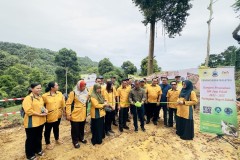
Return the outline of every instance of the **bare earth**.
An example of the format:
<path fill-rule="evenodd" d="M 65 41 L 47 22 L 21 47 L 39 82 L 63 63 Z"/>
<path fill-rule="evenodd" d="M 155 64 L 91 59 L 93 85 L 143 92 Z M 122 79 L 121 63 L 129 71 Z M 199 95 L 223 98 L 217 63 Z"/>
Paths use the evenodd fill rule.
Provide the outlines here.
<path fill-rule="evenodd" d="M 240 159 L 240 146 L 238 150 L 222 140 L 207 142 L 208 139 L 213 137 L 216 135 L 199 133 L 199 118 L 198 113 L 195 113 L 195 137 L 193 141 L 182 141 L 175 133 L 175 128 L 172 129 L 163 127 L 163 120 L 161 119 L 157 127 L 152 124 L 146 125 L 146 132 L 142 132 L 140 129 L 138 133 L 134 132 L 133 124 L 129 122 L 130 130 L 128 131 L 124 130 L 124 132 L 120 134 L 115 126 L 113 128 L 116 133 L 113 136 L 104 138 L 103 144 L 94 146 L 90 143 L 91 135 L 89 128 L 89 123 L 86 124 L 86 138 L 88 141 L 87 145 L 81 144 L 80 149 L 75 149 L 71 143 L 70 130 L 70 125 L 68 121 L 62 121 L 60 128 L 60 136 L 63 140 L 65 144 L 59 145 L 54 143 L 53 133 L 51 139 L 55 149 L 51 150 L 45 150 L 45 155 L 39 159 L 46 160 L 86 160 L 84 159 L 93 160 L 126 160 L 124 159 L 133 160 L 177 160 L 236 160 Z M 0 130 L 0 159 L 4 160 L 13 159 L 25 159 L 24 149 L 25 141 L 25 132 L 23 126 L 19 127 L 15 127 L 10 129 L 4 129 Z M 234 139 L 230 137 L 225 137 L 234 141 L 236 146 L 240 144 L 238 139 Z M 45 145 L 42 146 L 45 149 Z"/>

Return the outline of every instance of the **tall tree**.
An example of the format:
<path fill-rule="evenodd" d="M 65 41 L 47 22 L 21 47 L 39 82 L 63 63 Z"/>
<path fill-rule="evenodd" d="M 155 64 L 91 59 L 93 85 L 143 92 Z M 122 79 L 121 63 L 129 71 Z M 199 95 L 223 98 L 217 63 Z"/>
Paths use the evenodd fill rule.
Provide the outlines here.
<path fill-rule="evenodd" d="M 240 45 L 240 34 L 238 34 L 240 31 L 240 23 L 233 32 L 232 34 L 234 39 L 237 40 Z M 240 10 L 240 0 L 236 0 L 236 1 L 233 6 L 236 12 L 239 12 Z M 240 18 L 240 15 L 237 17 Z"/>
<path fill-rule="evenodd" d="M 104 75 L 106 73 L 114 70 L 114 66 L 113 65 L 108 58 L 105 58 L 101 60 L 98 65 L 98 71 L 100 75 Z"/>
<path fill-rule="evenodd" d="M 66 89 L 65 90 L 65 93 L 68 93 L 68 85 L 72 88 L 80 77 L 79 74 L 80 69 L 77 60 L 77 53 L 70 49 L 71 50 L 64 48 L 60 50 L 59 51 L 55 58 L 55 63 L 59 66 L 55 72 L 57 76 L 57 80 L 61 82 L 65 82 L 65 87 L 64 87 L 64 83 L 62 83 L 59 85 Z M 63 72 L 65 75 L 65 80 L 60 81 L 63 77 Z M 70 82 L 70 84 L 68 84 L 68 83 L 68 78 Z M 61 91 L 63 91 L 62 89 Z"/>
<path fill-rule="evenodd" d="M 125 75 L 131 74 L 135 74 L 133 73 L 137 72 L 137 70 L 136 65 L 135 67 L 133 63 L 129 61 L 125 61 L 125 63 L 124 61 L 121 67 L 124 71 Z"/>
<path fill-rule="evenodd" d="M 210 0 L 210 3 L 207 9 L 208 9 L 210 13 L 209 20 L 207 21 L 208 27 L 208 31 L 207 46 L 207 54 L 205 60 L 205 66 L 208 67 L 209 63 L 210 48 L 210 43 L 211 29 L 211 22 L 213 18 L 212 19 L 213 11 L 213 6 L 212 8 L 213 4 L 213 0 Z"/>
<path fill-rule="evenodd" d="M 147 71 L 148 57 L 144 58 L 141 62 L 141 67 L 140 65 L 141 69 L 141 74 L 142 76 L 146 76 L 147 75 Z M 161 67 L 158 67 L 157 61 L 155 58 L 153 61 L 153 72 L 160 72 L 161 71 Z"/>
<path fill-rule="evenodd" d="M 167 34 L 170 36 L 168 37 L 173 37 L 177 34 L 181 34 L 180 33 L 185 25 L 187 16 L 189 16 L 190 15 L 186 12 L 193 6 L 190 4 L 190 0 L 132 0 L 135 4 L 137 6 L 141 9 L 140 10 L 144 17 L 144 22 L 143 20 L 144 25 L 150 24 L 150 35 L 148 59 L 148 69 L 147 73 L 148 75 L 153 73 L 154 50 L 154 42 L 155 28 L 155 24 L 159 21 L 161 21 Z"/>

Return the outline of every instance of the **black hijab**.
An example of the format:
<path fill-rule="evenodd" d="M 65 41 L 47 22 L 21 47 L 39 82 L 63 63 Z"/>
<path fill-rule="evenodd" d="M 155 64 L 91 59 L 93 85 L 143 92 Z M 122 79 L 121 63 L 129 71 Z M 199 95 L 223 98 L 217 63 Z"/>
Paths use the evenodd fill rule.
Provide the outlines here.
<path fill-rule="evenodd" d="M 186 84 L 186 88 L 182 88 L 182 89 L 179 96 L 181 99 L 181 97 L 186 99 L 187 100 L 191 99 L 190 98 L 191 92 L 193 89 L 193 85 L 191 81 L 187 80 L 184 80 L 186 81 L 182 81 Z"/>

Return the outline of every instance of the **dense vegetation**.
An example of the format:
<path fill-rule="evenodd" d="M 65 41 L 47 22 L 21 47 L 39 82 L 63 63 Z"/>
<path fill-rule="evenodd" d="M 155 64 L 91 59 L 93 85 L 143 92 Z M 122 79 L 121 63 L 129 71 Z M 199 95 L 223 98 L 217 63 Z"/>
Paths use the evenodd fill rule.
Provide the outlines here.
<path fill-rule="evenodd" d="M 70 49 L 64 48 L 56 52 L 46 49 L 39 49 L 20 44 L 4 42 L 0 42 L 0 99 L 26 96 L 30 83 L 35 82 L 41 83 L 43 87 L 43 92 L 48 82 L 53 81 L 57 81 L 60 86 L 60 90 L 65 93 L 66 85 L 65 76 L 67 70 L 68 86 L 68 92 L 71 90 L 79 79 L 81 74 L 92 73 L 103 76 L 107 79 L 112 76 L 116 76 L 118 80 L 125 78 L 130 74 L 138 74 L 145 77 L 147 73 L 147 57 L 141 61 L 141 73 L 137 73 L 136 67 L 131 61 L 126 61 L 119 67 L 114 66 L 112 62 L 107 58 L 103 58 L 99 63 L 93 61 L 87 57 L 77 57 L 77 53 Z M 240 48 L 230 46 L 222 53 L 210 55 L 210 59 L 209 63 L 210 67 L 229 66 L 236 66 L 236 82 L 237 94 L 240 95 Z M 8 102 L 0 103 L 0 107 L 5 107 L 20 104 L 20 100 L 15 102 Z M 154 72 L 160 71 L 162 67 L 158 67 L 157 63 L 154 59 Z"/>
<path fill-rule="evenodd" d="M 64 48 L 57 52 L 46 49 L 39 49 L 24 45 L 20 44 L 4 42 L 0 42 L 0 99 L 14 97 L 24 97 L 27 93 L 30 83 L 35 82 L 40 82 L 43 86 L 43 90 L 48 82 L 53 81 L 58 81 L 61 87 L 61 91 L 65 92 L 65 70 L 64 65 L 60 63 L 69 60 L 68 65 L 68 72 L 69 88 L 72 88 L 80 77 L 80 73 L 92 72 L 96 71 L 98 63 L 93 61 L 87 57 L 78 57 L 74 51 L 70 50 Z M 13 105 L 13 102 L 9 102 L 5 103 L 0 103 L 0 107 L 2 106 L 7 107 L 5 106 Z M 61 53 L 67 53 L 62 58 Z M 16 101 L 17 104 L 20 103 Z"/>

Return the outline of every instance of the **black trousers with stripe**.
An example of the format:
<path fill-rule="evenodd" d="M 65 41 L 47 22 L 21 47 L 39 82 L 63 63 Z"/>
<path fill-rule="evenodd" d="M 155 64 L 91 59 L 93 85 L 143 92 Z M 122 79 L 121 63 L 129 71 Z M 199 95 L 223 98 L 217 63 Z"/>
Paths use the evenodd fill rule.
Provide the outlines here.
<path fill-rule="evenodd" d="M 34 154 L 41 152 L 42 150 L 42 135 L 44 124 L 42 125 L 37 127 L 29 128 L 25 128 L 26 136 L 25 147 L 25 151 L 27 159 L 29 159 L 34 156 L 36 155 Z"/>

